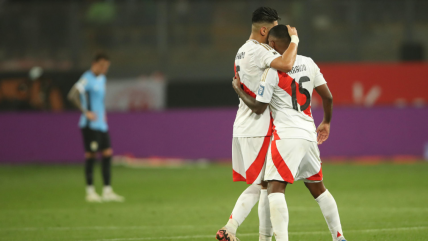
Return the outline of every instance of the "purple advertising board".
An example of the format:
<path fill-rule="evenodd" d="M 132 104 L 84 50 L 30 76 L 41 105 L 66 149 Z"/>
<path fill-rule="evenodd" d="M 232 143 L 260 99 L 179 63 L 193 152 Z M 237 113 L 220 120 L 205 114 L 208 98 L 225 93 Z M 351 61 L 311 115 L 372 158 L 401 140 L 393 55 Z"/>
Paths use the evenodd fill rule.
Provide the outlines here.
<path fill-rule="evenodd" d="M 232 127 L 236 112 L 235 107 L 225 109 L 195 109 L 173 110 L 158 112 L 108 113 L 108 117 L 112 146 L 116 155 L 131 155 L 137 157 L 160 157 L 194 159 L 202 158 L 213 159 L 231 159 Z M 336 157 L 352 158 L 366 156 L 379 156 L 383 157 L 406 156 L 423 157 L 424 147 L 428 141 L 428 108 L 412 108 L 378 107 L 376 108 L 335 108 L 330 138 L 320 146 L 321 156 L 329 158 Z M 79 113 L 75 112 L 55 113 L 25 112 L 27 113 L 0 113 L 0 163 L 68 163 L 81 162 L 83 155 L 83 145 L 80 131 L 77 126 Z M 321 109 L 313 109 L 313 115 L 317 124 L 321 121 L 323 114 Z"/>

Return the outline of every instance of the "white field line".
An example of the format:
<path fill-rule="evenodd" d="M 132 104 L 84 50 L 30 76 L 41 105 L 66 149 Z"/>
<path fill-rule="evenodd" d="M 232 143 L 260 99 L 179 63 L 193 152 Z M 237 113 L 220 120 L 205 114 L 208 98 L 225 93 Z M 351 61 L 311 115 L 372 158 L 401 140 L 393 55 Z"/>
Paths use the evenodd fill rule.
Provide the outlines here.
<path fill-rule="evenodd" d="M 144 240 L 151 240 L 174 239 L 189 239 L 210 238 L 214 238 L 214 234 L 212 235 L 204 235 L 182 236 L 159 237 L 132 238 L 122 238 L 108 239 L 86 240 L 84 241 L 121 241 Z M 418 227 L 412 227 L 392 228 L 376 229 L 354 230 L 346 230 L 345 233 L 354 232 L 365 232 L 363 233 L 370 232 L 388 232 L 407 231 L 420 230 L 424 229 L 428 229 L 428 226 L 420 226 Z M 301 235 L 312 235 L 325 234 L 328 232 L 326 231 L 315 231 L 311 232 L 289 232 L 289 235 L 294 235 L 292 236 Z M 241 234 L 238 236 L 256 236 L 260 234 L 258 233 L 249 233 L 245 234 Z"/>

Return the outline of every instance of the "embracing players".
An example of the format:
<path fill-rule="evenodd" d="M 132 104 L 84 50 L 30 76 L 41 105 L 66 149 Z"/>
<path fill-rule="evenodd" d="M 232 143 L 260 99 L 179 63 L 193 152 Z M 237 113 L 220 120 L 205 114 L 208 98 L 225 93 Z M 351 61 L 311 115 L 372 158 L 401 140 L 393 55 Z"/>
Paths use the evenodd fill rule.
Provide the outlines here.
<path fill-rule="evenodd" d="M 90 70 L 86 71 L 79 80 L 72 88 L 68 96 L 69 100 L 82 112 L 79 123 L 83 137 L 85 152 L 85 175 L 87 187 L 86 190 L 86 200 L 90 202 L 115 201 L 123 201 L 124 198 L 114 193 L 110 185 L 111 179 L 111 160 L 113 152 L 110 143 L 110 139 L 108 131 L 104 102 L 106 79 L 105 75 L 109 69 L 110 63 L 108 56 L 104 54 L 97 54 L 92 63 Z M 97 152 L 101 152 L 102 156 L 102 173 L 104 184 L 102 198 L 97 194 L 93 185 L 93 174 L 94 164 L 97 156 Z"/>
<path fill-rule="evenodd" d="M 229 219 L 226 225 L 216 233 L 216 239 L 223 241 L 237 241 L 236 234 L 237 229 L 248 215 L 255 204 L 259 201 L 260 240 L 271 240 L 273 234 L 269 211 L 269 203 L 266 188 L 268 183 L 262 183 L 266 156 L 269 146 L 272 131 L 270 112 L 268 107 L 259 115 L 253 113 L 251 109 L 241 100 L 233 128 L 232 158 L 233 166 L 233 181 L 244 181 L 251 185 L 240 195 Z M 241 76 L 242 86 L 247 94 L 255 99 L 260 80 L 266 68 L 271 67 L 286 72 L 291 70 L 296 58 L 298 38 L 296 29 L 289 27 L 290 34 L 293 40 L 289 47 L 282 55 L 266 44 L 268 34 L 270 29 L 278 24 L 279 17 L 277 13 L 274 9 L 266 7 L 260 7 L 253 12 L 252 19 L 252 31 L 249 40 L 239 49 L 235 59 L 235 71 Z"/>
<path fill-rule="evenodd" d="M 239 76 L 233 80 L 233 86 L 243 102 L 255 113 L 262 114 L 270 107 L 274 121 L 274 136 L 268 153 L 264 180 L 269 181 L 268 188 L 268 195 L 272 225 L 276 241 L 288 241 L 288 225 L 289 219 L 287 206 L 284 194 L 286 186 L 298 180 L 303 180 L 306 186 L 319 205 L 324 216 L 334 241 L 345 241 L 342 230 L 337 206 L 334 198 L 322 183 L 323 177 L 319 150 L 317 144 L 322 144 L 329 137 L 333 103 L 332 97 L 325 80 L 318 67 L 311 58 L 298 55 L 292 70 L 287 73 L 273 68 L 267 68 L 264 73 L 255 99 L 242 88 Z M 281 53 L 288 49 L 291 41 L 287 27 L 279 24 L 271 29 L 268 38 L 269 45 Z M 324 118 L 321 124 L 316 129 L 311 111 L 311 98 L 314 88 L 323 100 Z"/>

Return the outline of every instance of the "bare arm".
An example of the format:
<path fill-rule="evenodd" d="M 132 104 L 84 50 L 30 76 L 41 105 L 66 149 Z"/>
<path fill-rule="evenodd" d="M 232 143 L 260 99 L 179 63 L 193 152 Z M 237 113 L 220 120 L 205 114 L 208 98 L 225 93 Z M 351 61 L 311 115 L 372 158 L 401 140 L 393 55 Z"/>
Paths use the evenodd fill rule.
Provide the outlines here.
<path fill-rule="evenodd" d="M 318 144 L 321 144 L 328 139 L 330 131 L 330 125 L 332 117 L 333 105 L 333 98 L 331 93 L 326 83 L 315 88 L 316 92 L 321 96 L 323 104 L 324 116 L 323 120 L 317 129 L 318 136 L 317 138 Z"/>
<path fill-rule="evenodd" d="M 297 51 L 298 44 L 291 42 L 289 46 L 282 56 L 275 59 L 271 62 L 270 67 L 271 67 L 286 73 L 292 70 L 292 68 L 296 59 Z M 297 36 L 297 32 L 296 28 L 288 26 L 287 24 L 288 31 L 290 35 L 290 36 L 295 35 Z"/>
<path fill-rule="evenodd" d="M 242 89 L 240 79 L 238 75 L 237 74 L 233 80 L 232 85 L 235 91 L 238 95 L 249 108 L 255 113 L 259 115 L 264 113 L 268 105 L 267 103 L 263 103 L 258 101 L 254 98 L 252 97 L 248 94 Z"/>
<path fill-rule="evenodd" d="M 80 98 L 80 93 L 76 86 L 73 86 L 67 96 L 68 100 L 83 113 L 84 113 L 89 120 L 95 120 L 96 118 L 96 117 L 95 113 L 92 112 L 87 110 L 82 106 Z"/>
<path fill-rule="evenodd" d="M 73 86 L 69 92 L 67 97 L 70 102 L 82 112 L 86 112 L 86 110 L 82 107 L 80 99 L 80 95 L 79 90 L 75 87 L 77 86 Z"/>

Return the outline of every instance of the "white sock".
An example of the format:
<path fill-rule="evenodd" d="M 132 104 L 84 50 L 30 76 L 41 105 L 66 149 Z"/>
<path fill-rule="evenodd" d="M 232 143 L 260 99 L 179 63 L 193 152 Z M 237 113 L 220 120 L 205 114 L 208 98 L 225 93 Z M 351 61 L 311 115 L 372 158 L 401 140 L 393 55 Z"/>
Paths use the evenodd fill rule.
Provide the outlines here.
<path fill-rule="evenodd" d="M 288 227 L 289 219 L 288 210 L 284 194 L 280 193 L 272 193 L 268 195 L 270 210 L 271 217 L 271 221 L 275 238 L 276 241 L 288 241 Z"/>
<path fill-rule="evenodd" d="M 228 231 L 229 232 L 235 235 L 236 235 L 237 229 L 239 227 L 239 223 L 235 220 L 231 218 L 230 218 L 225 226 Z"/>
<path fill-rule="evenodd" d="M 225 227 L 226 227 L 228 231 L 236 235 L 236 230 L 242 223 L 249 214 L 251 210 L 254 206 L 259 200 L 261 187 L 260 185 L 252 184 L 241 194 L 236 203 L 228 222 Z"/>
<path fill-rule="evenodd" d="M 111 193 L 113 191 L 111 186 L 104 186 L 103 191 L 103 193 Z"/>
<path fill-rule="evenodd" d="M 86 186 L 86 192 L 87 194 L 91 194 L 96 192 L 94 186 L 93 185 L 90 185 Z"/>
<path fill-rule="evenodd" d="M 337 237 L 343 236 L 342 228 L 341 226 L 340 219 L 337 206 L 335 200 L 328 190 L 327 190 L 315 199 L 318 203 L 324 216 L 334 241 Z"/>
<path fill-rule="evenodd" d="M 272 240 L 273 232 L 272 226 L 270 218 L 270 212 L 269 201 L 266 189 L 262 189 L 260 193 L 259 203 L 258 207 L 259 223 L 259 241 L 270 241 Z"/>

